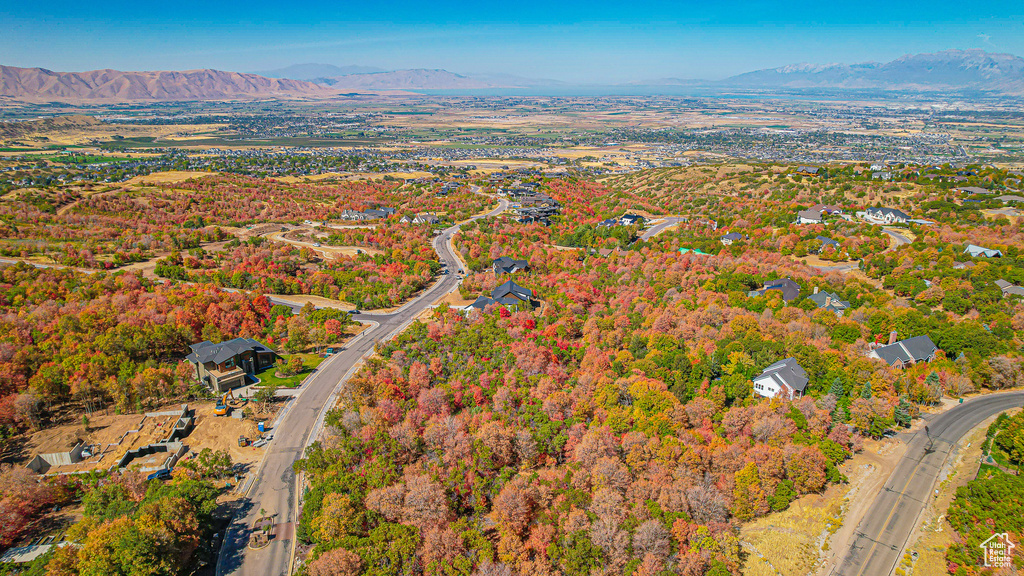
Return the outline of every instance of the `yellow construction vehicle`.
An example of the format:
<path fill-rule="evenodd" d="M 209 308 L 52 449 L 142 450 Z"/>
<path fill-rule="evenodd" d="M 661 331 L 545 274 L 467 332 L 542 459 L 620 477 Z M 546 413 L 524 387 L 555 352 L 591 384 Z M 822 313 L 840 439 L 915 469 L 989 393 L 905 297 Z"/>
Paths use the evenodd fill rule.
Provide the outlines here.
<path fill-rule="evenodd" d="M 218 400 L 214 410 L 214 414 L 218 416 L 223 416 L 228 414 L 229 409 L 226 402 L 228 394 L 226 393 Z"/>
<path fill-rule="evenodd" d="M 246 398 L 236 399 L 233 394 L 233 390 L 227 390 L 218 401 L 214 409 L 214 414 L 219 416 L 228 415 L 232 409 L 239 409 L 245 406 L 248 401 Z"/>

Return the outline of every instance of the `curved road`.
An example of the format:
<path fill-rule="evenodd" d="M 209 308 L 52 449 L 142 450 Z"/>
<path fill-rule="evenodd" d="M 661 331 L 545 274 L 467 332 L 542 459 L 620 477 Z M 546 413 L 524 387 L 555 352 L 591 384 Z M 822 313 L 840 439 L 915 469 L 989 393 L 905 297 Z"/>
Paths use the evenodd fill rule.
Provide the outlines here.
<path fill-rule="evenodd" d="M 657 224 L 642 233 L 639 238 L 643 241 L 646 241 L 658 235 L 671 227 L 687 221 L 687 218 L 683 217 L 665 217 Z"/>
<path fill-rule="evenodd" d="M 881 491 L 857 527 L 854 540 L 839 566 L 829 574 L 836 576 L 885 576 L 892 573 L 921 512 L 929 500 L 940 472 L 953 447 L 964 435 L 989 417 L 1008 409 L 1024 405 L 1024 390 L 976 397 L 943 413 L 926 418 L 928 433 L 924 429 L 909 436 L 907 452 L 899 462 Z"/>
<path fill-rule="evenodd" d="M 896 243 L 896 245 L 886 248 L 882 253 L 886 253 L 898 247 L 898 246 L 911 243 L 911 240 L 906 236 L 892 229 L 887 228 L 883 228 L 882 232 L 890 236 Z"/>
<path fill-rule="evenodd" d="M 457 289 L 462 277 L 456 273 L 462 266 L 453 251 L 452 236 L 460 230 L 461 223 L 442 231 L 432 242 L 441 262 L 450 271 L 419 296 L 392 313 L 357 315 L 355 319 L 370 322 L 372 327 L 365 330 L 342 351 L 324 362 L 278 419 L 272 441 L 244 496 L 237 505 L 234 519 L 227 532 L 218 563 L 217 574 L 234 574 L 250 576 L 286 575 L 290 572 L 296 515 L 296 476 L 292 467 L 315 437 L 324 416 L 341 384 L 354 370 L 363 358 L 371 354 L 377 342 L 387 340 L 404 329 L 425 309 L 440 298 Z M 257 550 L 247 549 L 249 528 L 260 515 L 260 509 L 275 519 L 275 537 L 267 547 Z M 507 208 L 508 202 L 501 200 L 497 209 L 487 214 L 475 216 L 471 220 L 497 215 Z"/>

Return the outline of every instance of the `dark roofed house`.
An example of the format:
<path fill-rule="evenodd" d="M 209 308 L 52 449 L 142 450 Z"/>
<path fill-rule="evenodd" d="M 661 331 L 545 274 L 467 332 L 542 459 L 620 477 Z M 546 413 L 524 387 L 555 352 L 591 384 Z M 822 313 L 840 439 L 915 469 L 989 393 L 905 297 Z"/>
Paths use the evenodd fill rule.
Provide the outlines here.
<path fill-rule="evenodd" d="M 921 362 L 930 362 L 938 349 L 929 336 L 924 335 L 893 342 L 895 338 L 895 332 L 890 338 L 890 344 L 875 348 L 868 353 L 869 358 L 881 359 L 891 366 L 901 368 Z"/>
<path fill-rule="evenodd" d="M 743 235 L 737 232 L 731 232 L 726 234 L 721 237 L 721 243 L 724 245 L 730 245 L 736 241 L 743 239 Z"/>
<path fill-rule="evenodd" d="M 799 166 L 796 171 L 798 174 L 813 175 L 819 175 L 820 168 L 816 167 L 806 166 Z"/>
<path fill-rule="evenodd" d="M 754 393 L 764 397 L 771 398 L 782 396 L 790 400 L 800 398 L 803 394 L 809 381 L 807 374 L 792 356 L 768 366 L 760 375 L 753 378 L 754 387 Z"/>
<path fill-rule="evenodd" d="M 788 302 L 794 300 L 799 296 L 800 288 L 798 284 L 789 278 L 783 278 L 774 280 L 767 281 L 762 289 L 750 292 L 748 296 L 753 297 L 765 295 L 769 290 L 777 290 L 781 292 L 783 301 Z"/>
<path fill-rule="evenodd" d="M 493 269 L 495 274 L 511 274 L 523 270 L 529 270 L 528 261 L 524 259 L 513 259 L 506 256 L 502 256 L 493 261 Z"/>
<path fill-rule="evenodd" d="M 482 311 L 488 306 L 495 304 L 499 304 L 508 308 L 519 308 L 519 306 L 526 303 L 530 303 L 533 296 L 532 290 L 523 287 L 510 280 L 494 289 L 490 297 L 484 296 L 480 296 L 469 306 Z"/>
<path fill-rule="evenodd" d="M 819 252 L 823 250 L 827 246 L 832 246 L 834 249 L 839 250 L 840 246 L 839 242 L 833 239 L 819 235 L 814 239 L 821 242 L 821 249 L 819 249 Z"/>
<path fill-rule="evenodd" d="M 505 304 L 511 304 L 526 303 L 530 302 L 533 296 L 533 291 L 517 284 L 514 281 L 510 280 L 492 290 L 491 296 L 495 301 Z"/>
<path fill-rule="evenodd" d="M 643 225 L 647 221 L 643 216 L 632 214 L 624 214 L 619 221 L 623 226 L 631 226 L 637 224 Z"/>
<path fill-rule="evenodd" d="M 836 294 L 825 291 L 818 292 L 816 287 L 815 292 L 807 298 L 815 303 L 819 309 L 825 309 L 833 312 L 838 316 L 842 316 L 851 306 L 850 302 L 841 300 Z"/>
<path fill-rule="evenodd" d="M 276 353 L 253 339 L 237 338 L 217 344 L 207 341 L 191 345 L 191 353 L 185 357 L 192 364 L 197 379 L 211 387 L 214 392 L 220 393 L 245 384 L 246 375 L 251 375 L 273 365 L 277 357 Z"/>

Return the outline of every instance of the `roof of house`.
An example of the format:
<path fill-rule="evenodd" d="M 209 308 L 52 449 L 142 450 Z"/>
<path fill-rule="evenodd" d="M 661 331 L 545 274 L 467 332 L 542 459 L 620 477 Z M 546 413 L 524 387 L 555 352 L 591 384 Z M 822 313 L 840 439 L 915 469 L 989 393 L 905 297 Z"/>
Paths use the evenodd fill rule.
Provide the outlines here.
<path fill-rule="evenodd" d="M 722 239 L 727 240 L 739 240 L 743 238 L 742 234 L 735 232 L 731 232 L 722 236 Z"/>
<path fill-rule="evenodd" d="M 843 210 L 839 207 L 834 205 L 817 204 L 809 208 L 809 210 L 831 214 L 836 212 L 840 212 Z"/>
<path fill-rule="evenodd" d="M 885 207 L 880 207 L 876 208 L 868 208 L 865 212 L 871 213 L 875 213 L 883 216 L 890 215 L 899 218 L 906 219 L 910 217 L 905 213 L 898 209 L 891 208 Z"/>
<path fill-rule="evenodd" d="M 839 242 L 833 239 L 819 235 L 815 239 L 819 241 L 824 245 L 829 244 L 827 245 L 839 246 L 840 244 Z"/>
<path fill-rule="evenodd" d="M 1001 290 L 1004 295 L 1011 295 L 1024 296 L 1024 288 L 1015 285 L 1003 279 L 999 279 L 994 282 Z"/>
<path fill-rule="evenodd" d="M 767 281 L 764 286 L 759 292 L 762 295 L 769 290 L 778 290 L 782 292 L 783 300 L 787 302 L 799 297 L 800 288 L 798 284 L 789 278 L 782 278 L 780 279 Z"/>
<path fill-rule="evenodd" d="M 528 261 L 524 259 L 513 259 L 507 256 L 503 256 L 493 260 L 493 266 L 496 272 L 503 273 L 511 273 L 520 270 L 525 270 L 528 266 Z"/>
<path fill-rule="evenodd" d="M 967 186 L 969 187 L 960 187 L 956 190 L 973 194 L 988 194 L 993 193 L 989 190 L 981 187 Z"/>
<path fill-rule="evenodd" d="M 805 371 L 792 356 L 768 366 L 756 379 L 769 378 L 775 382 L 780 388 L 784 385 L 795 391 L 803 392 L 808 384 L 809 380 Z"/>
<path fill-rule="evenodd" d="M 991 249 L 976 245 L 968 244 L 963 252 L 975 257 L 983 256 L 986 257 L 998 257 L 1002 256 L 1002 252 L 997 249 Z"/>
<path fill-rule="evenodd" d="M 803 166 L 799 166 L 796 172 L 803 172 L 813 174 L 817 174 L 820 169 L 817 167 Z"/>
<path fill-rule="evenodd" d="M 495 288 L 491 293 L 491 297 L 499 302 L 510 297 L 519 301 L 529 301 L 533 296 L 533 291 L 517 284 L 514 281 L 510 280 Z M 515 301 L 507 303 L 517 303 Z"/>
<path fill-rule="evenodd" d="M 1003 196 L 996 197 L 996 199 L 1005 202 L 1024 202 L 1024 197 L 1016 195 L 1001 195 Z"/>
<path fill-rule="evenodd" d="M 898 361 L 905 363 L 912 361 L 917 362 L 929 360 L 938 349 L 929 336 L 923 335 L 899 341 L 892 344 L 879 347 L 874 350 L 875 354 L 890 365 L 894 365 Z"/>
<path fill-rule="evenodd" d="M 191 345 L 192 352 L 186 358 L 191 361 L 201 363 L 212 362 L 219 364 L 237 355 L 247 351 L 262 352 L 274 352 L 255 340 L 247 338 L 237 338 L 219 343 L 214 343 L 206 341 Z"/>
<path fill-rule="evenodd" d="M 821 212 L 812 210 L 804 210 L 798 212 L 797 216 L 802 219 L 818 221 L 820 222 L 822 220 L 822 216 Z"/>
<path fill-rule="evenodd" d="M 821 291 L 808 297 L 812 301 L 820 308 L 823 308 L 835 311 L 844 310 L 850 308 L 850 302 L 841 300 L 836 294 L 823 291 Z"/>

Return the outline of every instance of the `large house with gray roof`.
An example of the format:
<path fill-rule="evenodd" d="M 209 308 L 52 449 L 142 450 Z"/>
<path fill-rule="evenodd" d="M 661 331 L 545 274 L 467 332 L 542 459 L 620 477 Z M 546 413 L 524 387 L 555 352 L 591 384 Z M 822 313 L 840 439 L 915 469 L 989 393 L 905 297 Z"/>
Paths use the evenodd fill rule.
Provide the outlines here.
<path fill-rule="evenodd" d="M 252 375 L 274 365 L 278 355 L 273 351 L 253 339 L 237 338 L 229 341 L 217 343 L 206 341 L 191 345 L 192 352 L 185 357 L 192 365 L 197 379 L 207 385 L 217 394 L 245 384 L 247 375 Z"/>
<path fill-rule="evenodd" d="M 523 270 L 528 270 L 529 266 L 527 260 L 523 259 L 514 259 L 506 256 L 502 256 L 493 260 L 493 269 L 495 274 L 511 274 Z"/>
<path fill-rule="evenodd" d="M 784 302 L 789 302 L 797 298 L 800 292 L 800 288 L 798 284 L 789 278 L 782 278 L 780 279 L 770 280 L 765 283 L 764 287 L 758 290 L 748 292 L 748 297 L 764 296 L 768 291 L 777 290 L 782 294 L 782 298 Z"/>
<path fill-rule="evenodd" d="M 825 309 L 833 312 L 838 316 L 842 316 L 851 306 L 850 302 L 841 300 L 837 294 L 824 291 L 819 292 L 816 287 L 813 294 L 807 298 L 815 303 L 819 309 Z"/>
<path fill-rule="evenodd" d="M 532 303 L 532 299 L 534 295 L 532 290 L 521 286 L 510 280 L 492 290 L 490 297 L 480 296 L 469 307 L 481 310 L 492 304 L 499 304 L 507 308 L 514 308 L 518 309 L 522 306 Z"/>
<path fill-rule="evenodd" d="M 868 357 L 883 360 L 892 367 L 903 368 L 921 362 L 930 362 L 934 357 L 938 349 L 929 336 L 925 335 L 896 341 L 894 335 L 890 337 L 890 344 L 875 348 L 868 353 Z"/>
<path fill-rule="evenodd" d="M 797 362 L 795 358 L 790 357 L 770 365 L 759 375 L 753 378 L 753 390 L 755 394 L 769 398 L 783 397 L 791 400 L 799 398 L 803 395 L 809 380 L 805 371 Z"/>

